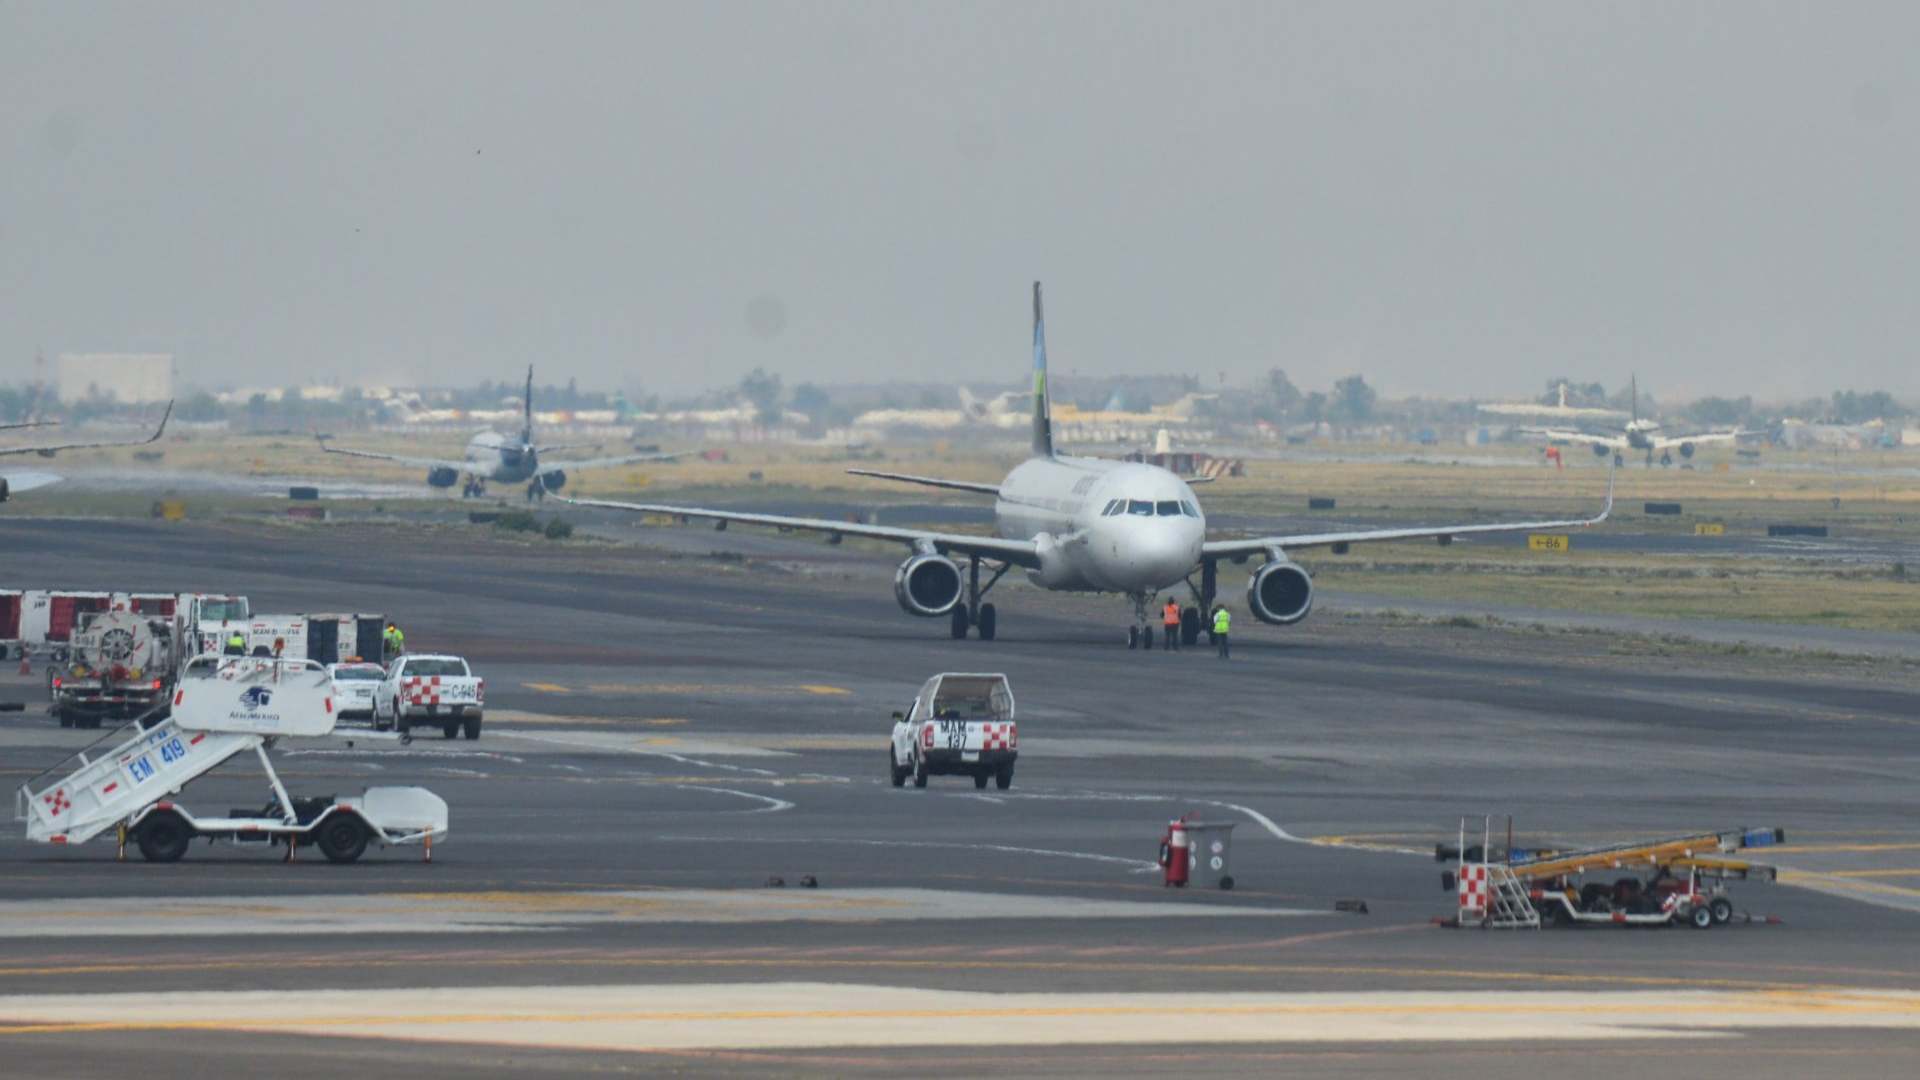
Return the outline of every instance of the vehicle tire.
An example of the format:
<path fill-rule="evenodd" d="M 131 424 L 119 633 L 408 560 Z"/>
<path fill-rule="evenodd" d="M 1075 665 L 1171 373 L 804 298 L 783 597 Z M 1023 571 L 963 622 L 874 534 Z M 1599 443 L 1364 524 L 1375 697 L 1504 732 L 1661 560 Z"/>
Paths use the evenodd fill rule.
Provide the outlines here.
<path fill-rule="evenodd" d="M 969 624 L 968 614 L 963 607 L 955 607 L 952 612 L 950 625 L 951 637 L 956 640 L 964 639 L 967 635 Z"/>
<path fill-rule="evenodd" d="M 1154 648 L 1154 632 L 1150 625 L 1140 627 L 1141 646 L 1143 650 L 1150 651 Z"/>
<path fill-rule="evenodd" d="M 1191 647 L 1197 645 L 1201 629 L 1199 609 L 1190 606 L 1184 609 L 1181 614 L 1180 633 L 1182 646 Z"/>
<path fill-rule="evenodd" d="M 60 728 L 73 728 L 75 725 L 75 720 L 72 714 L 65 709 L 55 708 L 55 714 Z"/>
<path fill-rule="evenodd" d="M 1714 924 L 1714 918 L 1710 906 L 1702 906 L 1692 907 L 1687 916 L 1688 921 L 1695 929 L 1710 929 Z"/>
<path fill-rule="evenodd" d="M 90 730 L 98 730 L 102 725 L 102 717 L 97 715 L 86 715 L 76 720 L 75 726 Z"/>
<path fill-rule="evenodd" d="M 889 750 L 889 773 L 892 786 L 896 788 L 903 787 L 910 770 L 901 766 L 898 762 L 894 749 L 890 745 Z"/>
<path fill-rule="evenodd" d="M 928 781 L 928 773 L 924 759 L 916 751 L 912 764 L 912 775 L 913 783 L 916 788 L 926 788 Z"/>
<path fill-rule="evenodd" d="M 973 775 L 974 786 L 978 791 L 986 788 L 989 778 L 989 774 L 983 771 L 977 772 Z"/>
<path fill-rule="evenodd" d="M 1218 886 L 1222 890 L 1226 890 L 1230 891 L 1234 886 L 1234 878 L 1230 875 L 1223 875 L 1219 881 Z"/>
<path fill-rule="evenodd" d="M 1139 648 L 1139 627 L 1130 625 L 1128 628 L 1128 648 L 1131 650 Z"/>
<path fill-rule="evenodd" d="M 473 716 L 465 719 L 462 724 L 464 738 L 469 741 L 476 740 L 480 737 L 482 726 L 482 716 Z"/>
<path fill-rule="evenodd" d="M 994 640 L 996 632 L 997 613 L 994 604 L 982 604 L 979 612 L 978 631 L 979 640 L 988 641 Z"/>
<path fill-rule="evenodd" d="M 143 857 L 149 862 L 166 863 L 177 861 L 184 855 L 194 835 L 193 831 L 179 815 L 168 811 L 162 811 L 148 816 L 138 827 L 136 841 Z"/>
<path fill-rule="evenodd" d="M 317 831 L 315 840 L 322 853 L 332 863 L 350 863 L 358 859 L 364 851 L 368 842 L 367 830 L 355 814 L 337 811 L 323 823 Z"/>
<path fill-rule="evenodd" d="M 1723 896 L 1713 898 L 1708 906 L 1714 923 L 1723 925 L 1730 922 L 1734 913 L 1733 905 L 1729 899 Z"/>
<path fill-rule="evenodd" d="M 1008 790 L 1012 783 L 1014 768 L 1010 764 L 1001 767 L 995 774 L 995 783 L 998 790 Z"/>
<path fill-rule="evenodd" d="M 458 721 L 441 724 L 441 727 L 444 739 L 452 740 L 459 734 L 461 725 Z"/>

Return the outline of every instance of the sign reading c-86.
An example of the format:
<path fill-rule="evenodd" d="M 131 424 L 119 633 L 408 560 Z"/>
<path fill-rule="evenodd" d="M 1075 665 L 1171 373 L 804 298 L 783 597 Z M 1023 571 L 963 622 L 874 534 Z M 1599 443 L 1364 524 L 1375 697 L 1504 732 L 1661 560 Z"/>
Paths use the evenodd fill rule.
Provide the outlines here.
<path fill-rule="evenodd" d="M 1528 546 L 1530 550 L 1549 552 L 1570 552 L 1570 537 L 1563 534 L 1530 534 L 1528 538 Z"/>

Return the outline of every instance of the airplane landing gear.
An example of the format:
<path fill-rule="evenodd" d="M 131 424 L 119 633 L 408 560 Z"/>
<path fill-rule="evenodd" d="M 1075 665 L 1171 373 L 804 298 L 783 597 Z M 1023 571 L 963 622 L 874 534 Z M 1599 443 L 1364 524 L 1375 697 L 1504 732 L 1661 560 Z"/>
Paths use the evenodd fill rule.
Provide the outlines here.
<path fill-rule="evenodd" d="M 540 478 L 536 477 L 528 486 L 526 494 L 527 502 L 543 501 L 546 493 L 545 487 Z"/>
<path fill-rule="evenodd" d="M 1664 467 L 1671 467 L 1673 463 L 1672 453 L 1663 451 L 1660 458 L 1660 464 Z"/>
<path fill-rule="evenodd" d="M 1201 565 L 1201 583 L 1195 586 L 1190 574 L 1186 581 L 1196 604 L 1185 609 L 1181 617 L 1181 638 L 1183 646 L 1191 647 L 1197 644 L 1200 634 L 1204 631 L 1212 644 L 1212 629 L 1211 614 L 1217 595 L 1217 562 L 1213 560 L 1204 560 Z"/>
<path fill-rule="evenodd" d="M 993 571 L 992 575 L 983 586 L 980 580 L 981 558 L 976 555 L 970 557 L 967 593 L 964 604 L 955 607 L 952 614 L 951 635 L 956 640 L 965 638 L 970 627 L 976 630 L 980 641 L 993 641 L 997 631 L 997 612 L 994 604 L 982 602 L 983 598 L 1011 567 L 1011 563 L 1000 563 Z"/>
<path fill-rule="evenodd" d="M 462 498 L 479 498 L 485 495 L 484 483 L 476 478 L 469 477 L 462 486 Z"/>
<path fill-rule="evenodd" d="M 1149 606 L 1151 595 L 1144 593 L 1137 593 L 1130 596 L 1134 609 L 1136 624 L 1128 627 L 1128 648 L 1153 649 L 1154 633 L 1149 617 Z"/>

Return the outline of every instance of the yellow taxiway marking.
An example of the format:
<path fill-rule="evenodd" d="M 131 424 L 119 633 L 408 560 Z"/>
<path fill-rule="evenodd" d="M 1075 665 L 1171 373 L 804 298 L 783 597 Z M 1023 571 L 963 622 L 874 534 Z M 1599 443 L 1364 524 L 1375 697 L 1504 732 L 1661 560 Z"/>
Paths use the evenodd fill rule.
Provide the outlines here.
<path fill-rule="evenodd" d="M 1822 872 L 1822 876 L 1840 878 L 1920 877 L 1920 868 L 1891 868 L 1886 869 L 1835 870 Z"/>
<path fill-rule="evenodd" d="M 526 688 L 546 693 L 563 694 L 571 694 L 571 689 L 563 685 L 553 683 L 537 682 L 529 682 L 521 684 Z"/>
<path fill-rule="evenodd" d="M 1789 844 L 1775 846 L 1771 851 L 1783 854 L 1831 853 L 1860 853 L 1884 851 L 1905 851 L 1920 850 L 1920 843 L 1877 843 L 1875 844 L 1823 844 L 1805 845 Z"/>
<path fill-rule="evenodd" d="M 846 696 L 851 694 L 850 690 L 841 687 L 819 684 L 800 684 L 797 689 L 810 694 L 824 696 Z"/>

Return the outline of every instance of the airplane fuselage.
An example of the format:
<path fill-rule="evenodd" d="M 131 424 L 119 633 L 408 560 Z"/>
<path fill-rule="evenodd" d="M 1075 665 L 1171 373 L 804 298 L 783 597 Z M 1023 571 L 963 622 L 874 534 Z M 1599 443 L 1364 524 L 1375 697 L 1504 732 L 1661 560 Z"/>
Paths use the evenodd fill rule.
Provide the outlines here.
<path fill-rule="evenodd" d="M 1037 541 L 1042 565 L 1028 574 L 1035 583 L 1048 589 L 1150 593 L 1181 582 L 1199 563 L 1206 522 L 1191 487 L 1170 471 L 1151 465 L 1071 457 L 1034 458 L 1016 467 L 1003 482 L 995 506 L 996 530 L 1001 537 Z"/>
<path fill-rule="evenodd" d="M 484 431 L 475 435 L 466 448 L 465 457 L 470 474 L 478 479 L 505 484 L 517 483 L 531 480 L 538 468 L 537 450 L 522 439 L 492 431 Z"/>

